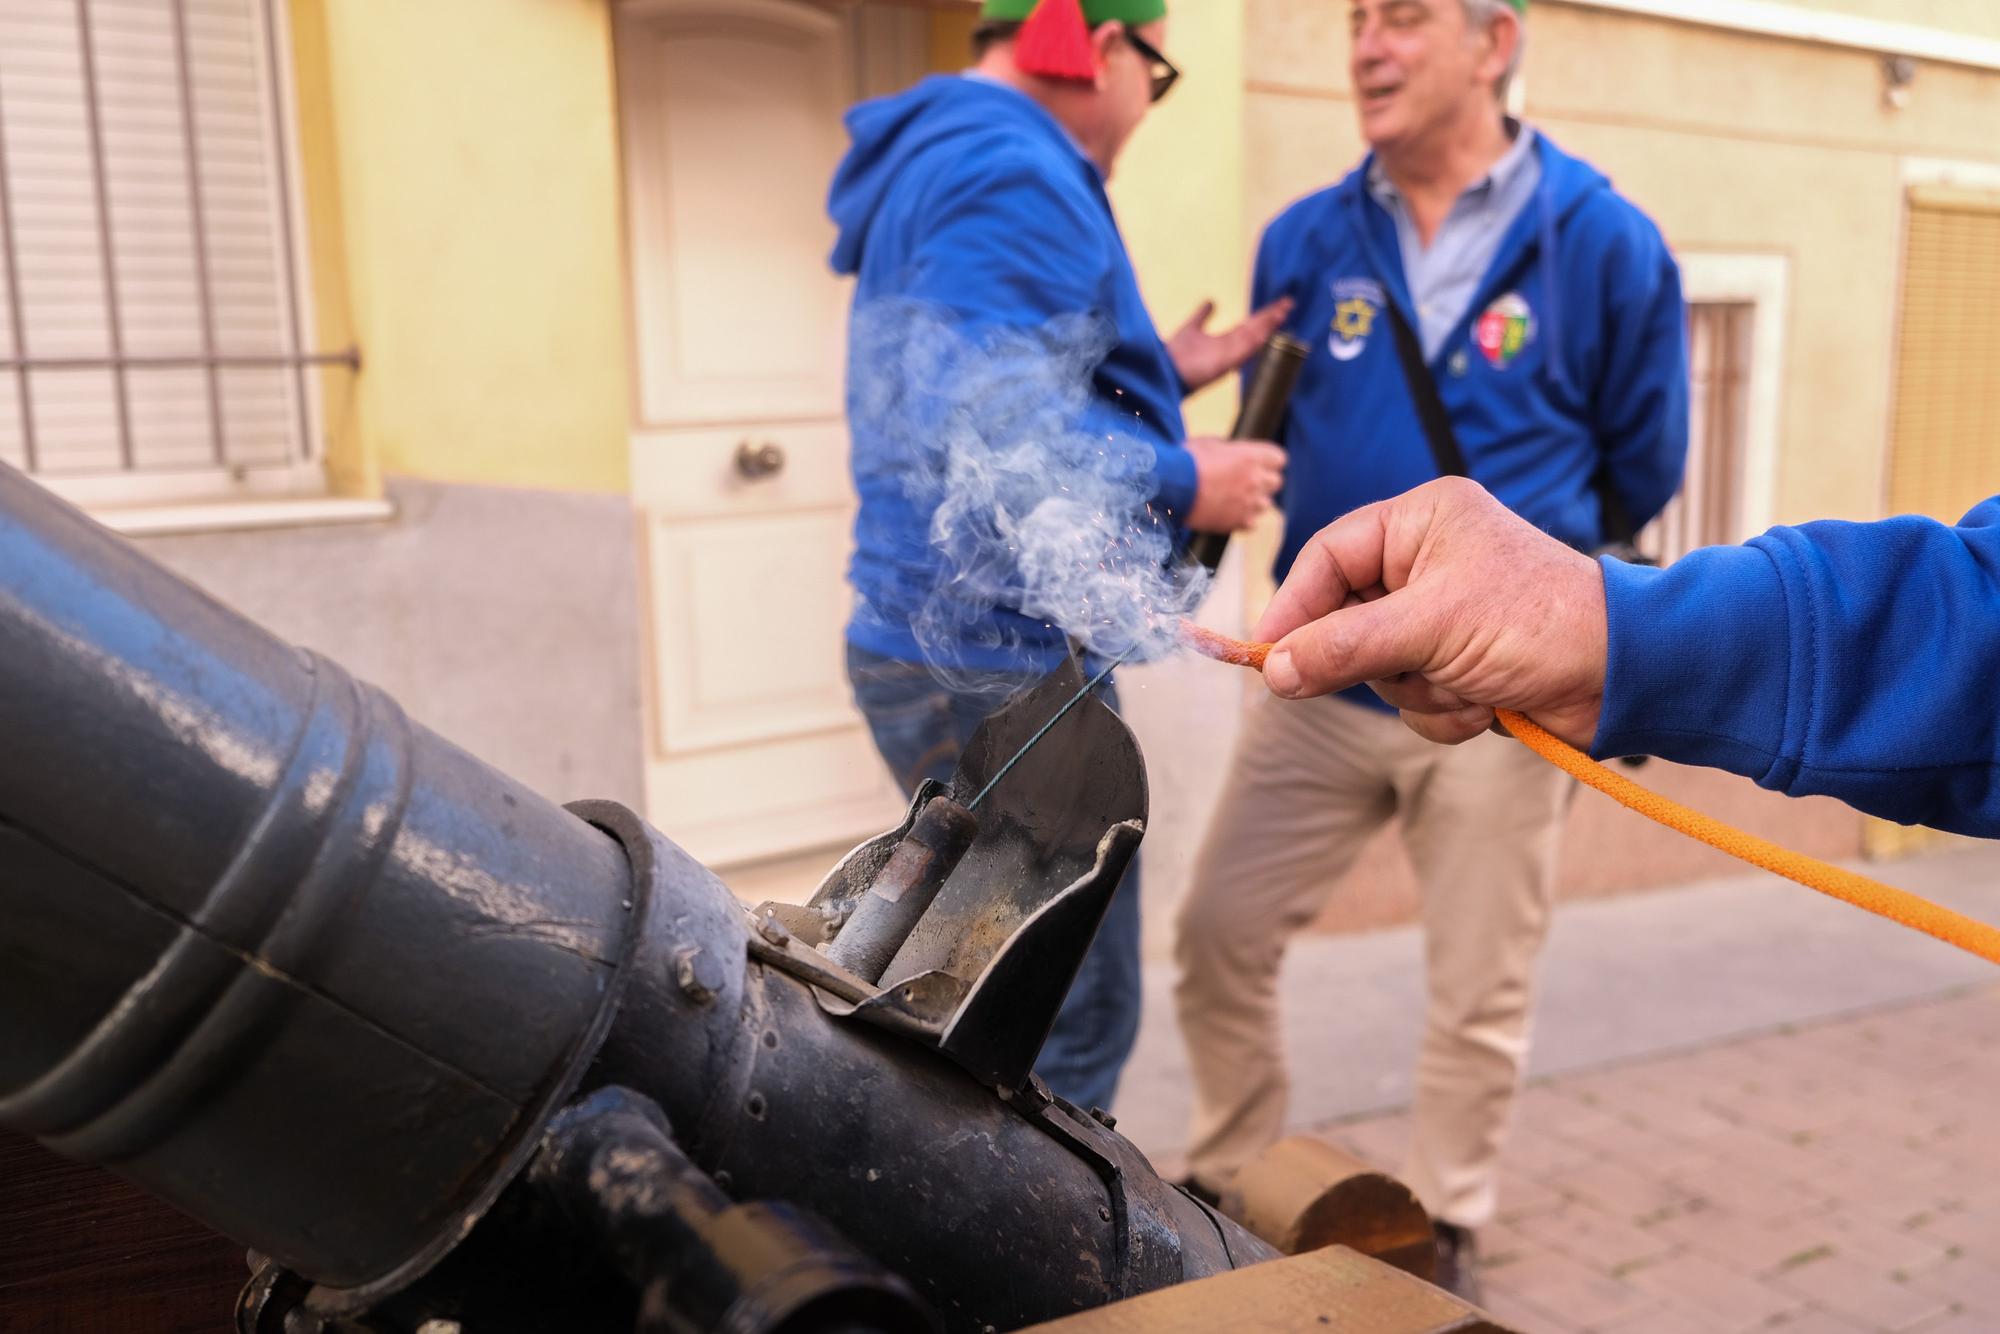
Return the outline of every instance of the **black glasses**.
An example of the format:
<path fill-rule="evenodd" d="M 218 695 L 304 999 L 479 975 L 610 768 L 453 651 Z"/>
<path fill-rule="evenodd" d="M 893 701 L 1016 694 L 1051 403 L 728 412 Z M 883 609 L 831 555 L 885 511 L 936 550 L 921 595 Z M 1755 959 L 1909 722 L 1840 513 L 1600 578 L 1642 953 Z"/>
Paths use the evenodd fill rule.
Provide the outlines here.
<path fill-rule="evenodd" d="M 1129 44 L 1148 64 L 1151 83 L 1150 92 L 1150 102 L 1157 103 L 1165 97 L 1180 77 L 1180 71 L 1154 46 L 1127 29 L 1124 35 Z"/>

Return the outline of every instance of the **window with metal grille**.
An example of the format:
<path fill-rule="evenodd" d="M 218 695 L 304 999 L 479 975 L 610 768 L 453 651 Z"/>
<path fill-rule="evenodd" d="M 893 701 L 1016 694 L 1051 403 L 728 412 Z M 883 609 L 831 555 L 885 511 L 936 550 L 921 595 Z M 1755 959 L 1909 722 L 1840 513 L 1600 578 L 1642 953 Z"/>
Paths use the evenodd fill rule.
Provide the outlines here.
<path fill-rule="evenodd" d="M 1908 214 L 1887 501 L 1890 512 L 1924 514 L 1953 523 L 1978 502 L 2000 491 L 2000 194 L 1927 186 L 1912 189 Z"/>
<path fill-rule="evenodd" d="M 271 0 L 0 0 L 0 405 L 0 457 L 74 493 L 105 479 L 151 479 L 180 495 L 308 490 L 322 484 L 309 366 L 353 361 L 353 354 L 307 354 L 300 339 L 306 325 L 285 106 L 283 13 Z M 144 498 L 128 484 L 115 496 Z"/>
<path fill-rule="evenodd" d="M 1637 540 L 1641 551 L 1665 564 L 1698 547 L 1742 541 L 1751 337 L 1756 308 L 1751 302 L 1718 301 L 1689 303 L 1690 426 L 1688 451 L 1681 490 Z"/>

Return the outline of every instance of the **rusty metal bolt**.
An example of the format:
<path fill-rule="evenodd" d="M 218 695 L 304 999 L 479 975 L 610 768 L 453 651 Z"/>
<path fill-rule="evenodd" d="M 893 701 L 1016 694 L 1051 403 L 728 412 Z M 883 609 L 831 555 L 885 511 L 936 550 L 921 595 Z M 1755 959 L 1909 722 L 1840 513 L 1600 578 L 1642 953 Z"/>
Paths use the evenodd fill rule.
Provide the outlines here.
<path fill-rule="evenodd" d="M 831 902 L 820 907 L 818 911 L 823 920 L 822 934 L 824 941 L 831 941 L 854 914 L 858 901 L 855 897 Z"/>
<path fill-rule="evenodd" d="M 788 945 L 792 938 L 789 930 L 772 915 L 767 914 L 759 919 L 757 925 L 758 934 L 766 941 L 776 947 L 783 948 Z"/>
<path fill-rule="evenodd" d="M 725 978 L 720 962 L 711 954 L 696 946 L 687 946 L 678 951 L 675 956 L 676 980 L 683 993 L 694 1003 L 702 1005 L 710 1003 L 724 986 Z"/>
<path fill-rule="evenodd" d="M 1089 1111 L 1089 1115 L 1107 1129 L 1114 1129 L 1117 1123 L 1117 1117 L 1100 1107 L 1092 1106 Z"/>

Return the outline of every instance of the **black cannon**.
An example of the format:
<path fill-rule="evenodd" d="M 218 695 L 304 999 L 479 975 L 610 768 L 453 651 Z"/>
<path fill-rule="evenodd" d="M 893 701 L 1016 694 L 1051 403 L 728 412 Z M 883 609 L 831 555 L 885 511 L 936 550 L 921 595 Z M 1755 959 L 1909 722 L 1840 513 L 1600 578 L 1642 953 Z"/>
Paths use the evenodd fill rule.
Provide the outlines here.
<path fill-rule="evenodd" d="M 1263 1327 L 1249 1308 L 1272 1297 L 1305 1328 L 1491 1332 L 1483 1317 L 1406 1274 L 1340 1249 L 1268 1265 L 1275 1248 L 1160 1178 L 1103 1113 L 1054 1098 L 1030 1069 L 1145 825 L 1147 785 L 1136 742 L 1069 664 L 984 722 L 950 783 L 920 790 L 901 826 L 861 845 L 834 867 L 808 904 L 743 907 L 712 874 L 622 806 L 591 801 L 559 808 L 407 719 L 392 699 L 319 655 L 283 644 L 0 464 L 0 1126 L 120 1174 L 246 1248 L 251 1273 L 234 1313 L 240 1334 L 590 1334 L 602 1330 L 808 1334 L 1013 1330 L 1139 1298 L 1123 1328 Z M 1345 1239 L 1423 1274 L 1429 1223 L 1399 1186 L 1389 1209 L 1311 1188 L 1291 1158 L 1273 1164 L 1267 1233 Z M 1175 1306 L 1174 1285 L 1207 1277 L 1209 1297 Z"/>
<path fill-rule="evenodd" d="M 600 802 L 558 808 L 407 719 L 392 700 L 321 656 L 282 644 L 9 470 L 0 467 L 0 1121 L 67 1155 L 105 1164 L 250 1249 L 261 1264 L 240 1316 L 244 1329 L 415 1329 L 432 1320 L 479 1330 L 699 1326 L 735 1309 L 776 1328 L 810 1310 L 821 1327 L 1011 1329 L 1270 1257 L 1273 1249 L 1160 1179 L 1105 1119 L 1051 1097 L 1028 1071 L 1146 819 L 1144 771 L 1130 733 L 1095 699 L 1071 709 L 939 851 L 918 847 L 932 801 L 962 806 L 1081 683 L 1071 668 L 988 722 L 947 791 L 921 792 L 904 827 L 864 844 L 834 869 L 810 906 L 746 912 L 715 877 L 626 810 Z M 923 910 L 871 926 L 869 895 L 908 872 L 915 849 Z M 673 1276 L 704 1245 L 729 1282 Z M 862 972 L 837 945 L 848 923 L 871 935 Z M 623 1185 L 591 1157 L 650 1164 Z"/>

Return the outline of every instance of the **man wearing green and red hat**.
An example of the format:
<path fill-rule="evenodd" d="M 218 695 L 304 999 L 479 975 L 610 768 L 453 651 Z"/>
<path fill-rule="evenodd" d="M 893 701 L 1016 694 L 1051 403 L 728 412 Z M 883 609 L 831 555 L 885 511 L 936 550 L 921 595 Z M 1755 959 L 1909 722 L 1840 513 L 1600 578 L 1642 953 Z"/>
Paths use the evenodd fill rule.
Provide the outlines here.
<path fill-rule="evenodd" d="M 1270 444 L 1187 438 L 1181 398 L 1240 366 L 1290 307 L 1280 300 L 1224 334 L 1206 332 L 1207 304 L 1168 341 L 1149 316 L 1104 187 L 1123 145 L 1179 74 L 1166 59 L 1165 0 L 987 0 L 974 40 L 974 67 L 853 108 L 846 121 L 853 143 L 830 189 L 829 210 L 839 230 L 832 266 L 856 278 L 847 381 L 853 474 L 859 502 L 849 576 L 857 601 L 846 631 L 849 679 L 883 757 L 905 788 L 949 775 L 973 727 L 1010 692 L 1062 664 L 1078 626 L 1021 593 L 1028 558 L 1002 542 L 964 568 L 939 547 L 943 527 L 1010 531 L 1002 506 L 977 504 L 955 489 L 975 449 L 998 453 L 1008 432 L 1009 459 L 1043 459 L 1048 433 L 1131 468 L 1114 520 L 1166 553 L 1190 531 L 1234 532 L 1267 510 L 1282 481 L 1283 454 Z M 1140 1005 L 1138 880 L 1136 863 L 1117 892 L 1036 1067 L 1051 1089 L 1079 1105 L 1108 1107 L 1137 1030 Z M 1061 472 L 1049 467 L 1041 494 L 1057 491 Z"/>

